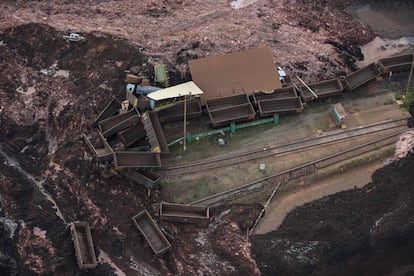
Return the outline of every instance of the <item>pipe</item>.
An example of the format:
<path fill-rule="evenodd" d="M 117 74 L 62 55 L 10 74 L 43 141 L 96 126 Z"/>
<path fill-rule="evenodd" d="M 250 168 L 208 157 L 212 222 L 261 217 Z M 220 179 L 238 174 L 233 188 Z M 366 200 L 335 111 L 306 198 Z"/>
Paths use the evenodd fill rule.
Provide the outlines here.
<path fill-rule="evenodd" d="M 153 86 L 149 86 L 137 85 L 129 83 L 129 84 L 126 85 L 126 91 L 132 94 L 135 93 L 137 93 L 145 95 L 163 89 L 158 87 Z"/>

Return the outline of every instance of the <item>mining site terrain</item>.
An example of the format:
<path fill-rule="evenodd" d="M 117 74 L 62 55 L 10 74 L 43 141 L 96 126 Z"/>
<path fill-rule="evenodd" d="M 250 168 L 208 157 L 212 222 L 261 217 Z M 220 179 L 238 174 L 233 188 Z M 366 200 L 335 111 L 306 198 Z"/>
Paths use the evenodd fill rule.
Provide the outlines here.
<path fill-rule="evenodd" d="M 228 167 L 198 175 L 163 181 L 160 190 L 150 190 L 122 176 L 106 179 L 98 173 L 95 163 L 82 138 L 111 97 L 123 100 L 125 96 L 125 70 L 135 67 L 155 85 L 153 62 L 161 62 L 167 65 L 171 86 L 190 80 L 188 60 L 249 49 L 265 45 L 270 46 L 276 64 L 283 67 L 290 76 L 297 75 L 309 82 L 342 77 L 357 69 L 366 59 L 413 51 L 414 21 L 414 3 L 410 1 L 352 1 L 272 0 L 244 1 L 246 6 L 229 1 L 170 0 L 136 1 L 129 0 L 111 1 L 90 0 L 58 1 L 4 1 L 0 5 L 0 275 L 354 275 L 412 275 L 414 271 L 414 174 L 413 131 L 409 130 L 400 138 L 398 144 L 382 151 L 380 156 L 368 156 L 364 160 L 393 158 L 373 174 L 371 183 L 332 195 L 300 206 L 289 212 L 281 225 L 270 232 L 248 236 L 272 189 L 236 202 L 227 202 L 211 208 L 211 222 L 204 226 L 165 222 L 160 223 L 172 246 L 171 251 L 157 258 L 130 218 L 145 208 L 156 219 L 160 201 L 190 202 L 211 194 L 222 183 L 228 188 L 259 178 L 257 163 L 247 167 Z M 187 154 L 176 144 L 166 164 L 179 164 L 256 148 L 271 144 L 274 136 L 280 145 L 294 138 L 298 140 L 314 137 L 315 132 L 329 132 L 337 127 L 329 124 L 325 110 L 330 100 L 310 104 L 302 115 L 281 117 L 281 125 L 263 126 L 225 136 L 227 147 L 217 147 L 216 138 L 190 144 Z M 352 94 L 345 94 L 332 101 L 342 102 L 350 114 L 350 125 L 355 127 L 388 119 L 414 116 L 414 103 L 404 109 L 397 106 L 395 98 L 403 93 L 408 75 L 404 73 L 389 80 L 384 75 Z M 69 226 L 71 221 L 84 221 L 90 224 L 98 264 L 96 268 L 84 271 L 78 268 Z M 300 164 L 311 156 L 341 149 L 342 144 L 280 160 L 267 161 L 268 173 Z M 314 184 L 321 179 L 303 179 L 284 187 L 274 200 L 280 200 L 290 191 Z M 87 39 L 81 43 L 64 41 L 63 35 L 70 32 L 80 33 Z M 208 183 L 213 188 L 201 192 L 194 186 L 184 186 L 198 181 Z M 359 144 L 366 142 L 363 137 L 350 143 Z M 363 48 L 374 40 L 375 46 Z M 407 125 L 414 126 L 412 117 Z"/>

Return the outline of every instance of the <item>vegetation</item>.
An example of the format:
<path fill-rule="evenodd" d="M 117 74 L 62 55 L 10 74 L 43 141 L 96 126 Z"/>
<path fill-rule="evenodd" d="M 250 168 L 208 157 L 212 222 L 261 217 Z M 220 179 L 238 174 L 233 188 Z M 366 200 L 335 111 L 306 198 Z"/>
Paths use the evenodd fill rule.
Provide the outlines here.
<path fill-rule="evenodd" d="M 404 100 L 403 107 L 408 110 L 409 110 L 409 107 L 412 102 L 414 102 L 414 88 L 411 88 L 409 91 L 408 95 L 406 96 Z"/>
<path fill-rule="evenodd" d="M 384 101 L 384 105 L 390 105 L 395 103 L 395 100 L 393 99 L 388 99 Z"/>

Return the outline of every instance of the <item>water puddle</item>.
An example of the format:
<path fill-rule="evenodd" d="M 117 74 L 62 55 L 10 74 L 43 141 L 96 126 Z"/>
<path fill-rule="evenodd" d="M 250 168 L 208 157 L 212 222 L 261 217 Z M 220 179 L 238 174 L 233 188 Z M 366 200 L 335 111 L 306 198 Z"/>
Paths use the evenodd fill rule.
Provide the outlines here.
<path fill-rule="evenodd" d="M 230 4 L 233 9 L 240 9 L 248 6 L 258 1 L 256 0 L 235 0 L 230 3 L 232 4 Z"/>
<path fill-rule="evenodd" d="M 16 169 L 34 184 L 39 190 L 46 198 L 48 201 L 52 203 L 52 206 L 55 211 L 56 215 L 65 223 L 63 224 L 67 224 L 66 220 L 64 219 L 63 215 L 58 206 L 53 198 L 45 189 L 43 185 L 45 181 L 45 179 L 38 180 L 31 174 L 22 169 L 18 161 L 15 159 L 9 156 L 4 152 L 3 152 L 0 144 L 0 153 L 6 160 L 4 163 L 8 166 L 12 167 Z"/>
<path fill-rule="evenodd" d="M 403 37 L 396 39 L 389 39 L 377 37 L 367 44 L 361 47 L 361 50 L 364 55 L 364 60 L 358 62 L 356 66 L 362 67 L 369 64 L 373 62 L 377 62 L 379 59 L 395 55 L 405 51 L 414 50 L 414 37 Z"/>

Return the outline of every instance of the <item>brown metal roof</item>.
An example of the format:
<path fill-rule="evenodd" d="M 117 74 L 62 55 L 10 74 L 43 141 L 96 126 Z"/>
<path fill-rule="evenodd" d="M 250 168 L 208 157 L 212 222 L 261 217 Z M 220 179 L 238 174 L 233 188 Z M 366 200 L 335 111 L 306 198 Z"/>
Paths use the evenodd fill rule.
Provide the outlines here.
<path fill-rule="evenodd" d="M 270 47 L 258 47 L 250 50 L 222 55 L 203 58 L 189 61 L 189 65 L 193 81 L 199 86 L 204 93 L 201 97 L 202 104 L 205 104 L 206 100 L 228 96 L 244 93 L 249 95 L 259 91 L 268 92 L 272 92 L 274 89 L 281 88 L 281 84 L 277 72 Z"/>

